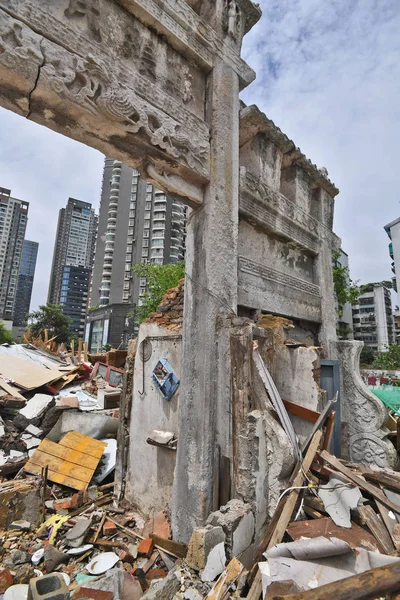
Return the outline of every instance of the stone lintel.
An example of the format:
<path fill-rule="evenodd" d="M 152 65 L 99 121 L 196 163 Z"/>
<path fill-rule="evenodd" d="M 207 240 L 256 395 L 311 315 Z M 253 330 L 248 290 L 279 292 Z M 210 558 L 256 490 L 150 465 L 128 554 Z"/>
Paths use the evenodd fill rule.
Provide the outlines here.
<path fill-rule="evenodd" d="M 0 104 L 30 119 L 117 158 L 141 171 L 151 161 L 162 176 L 157 182 L 159 187 L 182 198 L 189 197 L 189 204 L 198 205 L 202 203 L 203 187 L 209 179 L 209 126 L 164 92 L 158 90 L 139 73 L 126 69 L 115 72 L 113 59 L 106 54 L 83 57 L 77 52 L 73 52 L 37 33 L 38 23 L 30 27 L 21 19 L 0 9 L 0 42 L 4 50 L 0 55 Z M 153 98 L 148 96 L 153 88 Z"/>
<path fill-rule="evenodd" d="M 308 159 L 288 136 L 282 132 L 280 128 L 254 105 L 243 107 L 240 113 L 240 147 L 257 135 L 262 133 L 284 153 L 283 166 L 287 167 L 293 164 L 299 165 L 310 177 L 314 187 L 320 187 L 324 189 L 334 198 L 339 192 L 338 189 L 319 168 Z"/>
<path fill-rule="evenodd" d="M 238 301 L 239 305 L 263 310 L 293 318 L 319 323 L 321 322 L 321 299 L 319 286 L 269 267 L 263 264 L 250 260 L 243 256 L 239 256 L 238 262 L 239 282 L 239 296 Z"/>
<path fill-rule="evenodd" d="M 157 2 L 153 0 L 117 0 L 125 9 L 139 19 L 147 26 L 154 29 L 159 36 L 164 36 L 168 39 L 168 43 L 184 56 L 186 56 L 197 63 L 203 69 L 210 71 L 214 65 L 215 56 L 219 57 L 237 73 L 241 90 L 248 86 L 255 78 L 255 73 L 240 56 L 240 47 L 235 47 L 230 40 L 225 40 L 193 10 L 186 0 L 180 0 Z M 240 0 L 240 5 L 246 16 L 244 33 L 248 32 L 261 16 L 261 12 L 248 0 Z"/>
<path fill-rule="evenodd" d="M 303 249 L 310 254 L 316 256 L 319 251 L 319 237 L 312 234 L 305 228 L 299 226 L 290 219 L 286 215 L 276 212 L 260 199 L 258 199 L 241 189 L 239 204 L 239 208 L 240 216 L 245 219 L 255 227 L 263 230 L 276 236 L 292 243 L 292 245 Z"/>

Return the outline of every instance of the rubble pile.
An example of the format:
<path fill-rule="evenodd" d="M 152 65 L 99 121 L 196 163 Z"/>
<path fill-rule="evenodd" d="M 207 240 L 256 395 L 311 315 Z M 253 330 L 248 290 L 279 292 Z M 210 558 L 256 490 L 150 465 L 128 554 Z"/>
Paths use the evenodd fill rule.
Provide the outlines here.
<path fill-rule="evenodd" d="M 184 279 L 181 279 L 176 287 L 170 289 L 164 294 L 156 312 L 152 313 L 144 323 L 156 323 L 161 327 L 171 330 L 179 330 L 182 328 L 183 318 L 184 288 Z"/>

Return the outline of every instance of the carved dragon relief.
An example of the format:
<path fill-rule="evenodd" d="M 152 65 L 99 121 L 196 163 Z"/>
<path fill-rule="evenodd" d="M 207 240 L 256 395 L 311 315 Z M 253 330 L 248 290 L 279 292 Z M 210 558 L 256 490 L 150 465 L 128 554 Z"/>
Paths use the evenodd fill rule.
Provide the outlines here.
<path fill-rule="evenodd" d="M 0 54 L 2 63 L 10 66 L 15 65 L 16 56 L 23 60 L 29 60 L 33 59 L 37 66 L 43 62 L 43 56 L 40 44 L 40 37 L 35 34 L 31 34 L 30 30 L 20 22 L 14 19 L 1 11 L 0 16 Z"/>
<path fill-rule="evenodd" d="M 122 125 L 127 132 L 136 134 L 140 132 L 153 145 L 163 150 L 173 158 L 186 164 L 189 168 L 199 172 L 207 179 L 208 173 L 209 144 L 204 140 L 196 139 L 192 131 L 185 131 L 181 124 L 157 108 L 151 105 L 123 83 L 117 80 L 103 62 L 89 55 L 86 60 L 63 52 L 62 60 L 59 53 L 53 52 L 51 46 L 45 45 L 45 64 L 42 71 L 52 89 L 62 96 L 68 98 L 81 105 L 92 114 L 101 114 L 105 119 Z"/>

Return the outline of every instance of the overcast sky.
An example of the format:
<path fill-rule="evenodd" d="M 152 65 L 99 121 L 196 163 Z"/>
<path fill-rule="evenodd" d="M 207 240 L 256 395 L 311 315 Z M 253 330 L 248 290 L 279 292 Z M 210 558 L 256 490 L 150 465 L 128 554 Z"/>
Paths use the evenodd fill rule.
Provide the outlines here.
<path fill-rule="evenodd" d="M 313 162 L 328 169 L 330 178 L 340 189 L 335 212 L 335 231 L 342 239 L 344 249 L 349 255 L 352 278 L 363 283 L 392 278 L 387 247 L 389 241 L 382 226 L 400 216 L 399 171 L 398 163 L 400 131 L 400 0 L 261 0 L 262 19 L 245 38 L 243 53 L 245 59 L 257 72 L 257 80 L 241 96 L 247 104 L 255 103 L 290 137 Z M 102 178 L 103 157 L 100 153 L 6 111 L 0 108 L 0 186 L 12 189 L 12 195 L 30 202 L 27 239 L 38 241 L 40 245 L 32 308 L 46 301 L 58 212 L 70 196 L 98 205 Z"/>

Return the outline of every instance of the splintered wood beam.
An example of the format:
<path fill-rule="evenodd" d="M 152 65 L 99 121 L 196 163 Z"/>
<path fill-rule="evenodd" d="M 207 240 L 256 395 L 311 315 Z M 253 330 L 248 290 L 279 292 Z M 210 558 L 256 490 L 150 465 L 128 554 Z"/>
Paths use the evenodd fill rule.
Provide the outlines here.
<path fill-rule="evenodd" d="M 332 597 L 336 600 L 372 600 L 376 598 L 385 597 L 390 594 L 400 591 L 400 560 L 387 566 L 377 568 L 313 589 L 304 592 L 282 596 L 278 595 L 273 596 L 270 600 L 325 600 Z"/>
<path fill-rule="evenodd" d="M 313 423 L 317 422 L 320 416 L 320 413 L 310 409 L 288 400 L 282 399 L 283 402 L 288 412 L 292 414 L 300 417 L 304 419 Z"/>

